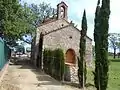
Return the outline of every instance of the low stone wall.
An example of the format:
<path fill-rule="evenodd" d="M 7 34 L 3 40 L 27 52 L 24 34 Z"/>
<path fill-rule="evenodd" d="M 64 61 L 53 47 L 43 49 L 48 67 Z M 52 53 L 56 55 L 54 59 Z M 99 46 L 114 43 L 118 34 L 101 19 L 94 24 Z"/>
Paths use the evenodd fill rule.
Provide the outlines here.
<path fill-rule="evenodd" d="M 66 68 L 64 75 L 64 81 L 75 83 L 78 83 L 78 73 L 77 75 L 78 71 L 78 68 L 74 66 L 70 65 L 66 65 L 65 64 Z"/>

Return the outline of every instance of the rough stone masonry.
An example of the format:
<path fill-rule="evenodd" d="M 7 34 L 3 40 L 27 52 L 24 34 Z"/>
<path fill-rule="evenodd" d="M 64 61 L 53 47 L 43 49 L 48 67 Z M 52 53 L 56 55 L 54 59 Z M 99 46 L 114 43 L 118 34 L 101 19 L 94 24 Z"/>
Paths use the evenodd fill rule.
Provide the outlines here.
<path fill-rule="evenodd" d="M 72 64 L 65 64 L 68 65 L 70 67 L 70 71 L 71 81 L 75 81 L 77 79 L 74 79 L 71 77 L 75 75 L 77 78 L 77 71 L 78 67 L 77 60 L 77 56 L 79 56 L 79 48 L 80 38 L 81 34 L 79 29 L 76 28 L 73 24 L 68 22 L 67 12 L 68 6 L 63 2 L 62 2 L 57 5 L 57 17 L 55 18 L 50 19 L 52 18 L 50 18 L 45 20 L 43 24 L 41 24 L 41 26 L 37 28 L 37 33 L 35 43 L 34 53 L 35 51 L 34 62 L 35 66 L 37 62 L 36 62 L 38 50 L 39 39 L 41 31 L 44 35 L 43 44 L 43 49 L 46 48 L 54 49 L 59 48 L 63 49 L 65 56 L 66 59 L 66 54 L 67 50 L 72 49 L 75 53 L 75 57 L 76 57 L 74 65 Z M 86 39 L 86 59 L 87 65 L 90 65 L 92 60 L 92 39 L 87 36 Z"/>

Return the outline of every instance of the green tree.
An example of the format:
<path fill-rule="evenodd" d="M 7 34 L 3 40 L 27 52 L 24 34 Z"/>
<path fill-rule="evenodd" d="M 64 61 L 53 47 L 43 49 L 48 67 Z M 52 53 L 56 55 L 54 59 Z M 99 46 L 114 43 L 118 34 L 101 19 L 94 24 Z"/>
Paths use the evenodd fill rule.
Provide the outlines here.
<path fill-rule="evenodd" d="M 116 33 L 110 33 L 108 38 L 110 43 L 109 42 L 110 49 L 111 47 L 114 51 L 114 55 L 113 57 L 115 60 L 116 55 L 116 51 L 118 47 L 119 49 L 119 44 L 118 43 L 120 36 L 120 34 Z"/>
<path fill-rule="evenodd" d="M 17 24 L 18 20 L 17 22 L 18 19 L 17 14 L 19 10 L 20 7 L 17 1 L 18 0 L 5 0 L 7 1 L 1 0 L 0 3 L 0 13 L 1 19 L 0 17 L 1 25 L 0 24 L 1 29 L 0 27 L 1 31 L 4 33 L 4 37 L 5 35 L 8 40 L 7 36 L 8 37 L 10 38 L 8 39 L 12 39 L 18 37 L 19 31 L 17 32 L 15 32 L 16 28 L 18 23 Z"/>
<path fill-rule="evenodd" d="M 87 24 L 86 13 L 84 9 L 84 11 L 82 21 L 82 28 L 81 32 L 80 45 L 80 51 L 79 49 L 80 55 L 80 59 L 77 60 L 79 60 L 78 63 L 79 63 L 78 66 L 79 67 L 78 72 L 79 81 L 80 87 L 84 87 L 84 86 L 86 83 L 86 72 L 87 74 L 86 65 L 85 55 L 86 49 L 86 38 L 87 28 Z"/>
<path fill-rule="evenodd" d="M 98 2 L 95 15 L 95 26 L 94 33 L 95 49 L 95 65 L 94 80 L 95 86 L 97 89 L 98 90 L 106 90 L 108 82 L 108 72 L 109 68 L 108 53 L 108 35 L 109 23 L 110 7 L 110 0 L 102 0 L 102 5 L 101 7 L 99 6 L 100 2 L 100 0 L 98 0 Z"/>
<path fill-rule="evenodd" d="M 13 42 L 22 36 L 27 33 L 31 33 L 32 32 L 34 28 L 32 26 L 29 22 L 33 22 L 31 21 L 30 20 L 31 16 L 32 16 L 31 12 L 29 8 L 21 5 L 18 0 L 5 0 L 7 1 L 1 0 L 0 3 L 0 17 L 1 15 L 0 20 L 0 30 L 3 34 L 4 32 L 4 38 L 8 43 L 9 45 L 9 43 L 12 44 L 11 42 Z"/>
<path fill-rule="evenodd" d="M 40 3 L 39 5 L 36 5 L 36 4 L 32 4 L 29 7 L 31 10 L 34 17 L 33 17 L 34 18 L 34 22 L 32 22 L 33 24 L 37 28 L 40 24 L 43 23 L 43 22 L 47 18 L 53 17 L 56 12 L 54 12 L 54 8 L 51 7 L 50 4 L 46 4 L 45 2 Z M 53 13 L 54 12 L 54 13 Z"/>
<path fill-rule="evenodd" d="M 117 54 L 119 59 L 120 55 L 120 42 L 119 40 L 116 44 L 119 51 Z"/>
<path fill-rule="evenodd" d="M 47 4 L 43 2 L 44 3 L 40 3 L 39 6 L 35 5 L 36 4 L 32 4 L 28 7 L 31 9 L 33 16 L 33 20 L 32 25 L 36 28 L 41 24 L 43 23 L 45 19 L 53 17 L 56 12 L 54 10 L 50 5 L 51 4 Z M 40 63 L 36 65 L 41 68 L 42 61 L 38 61 L 42 59 L 42 45 L 41 43 L 43 42 L 40 41 L 43 39 L 40 38 L 39 42 L 40 42 L 42 42 L 40 43 L 39 44 L 39 46 L 38 50 L 39 48 L 37 56 L 37 61 Z M 33 36 L 32 43 L 31 47 L 32 46 L 31 48 L 32 50 L 31 56 L 31 60 L 35 59 L 34 58 L 34 51 L 35 53 L 34 49 L 36 36 L 36 30 L 35 30 L 32 35 Z"/>

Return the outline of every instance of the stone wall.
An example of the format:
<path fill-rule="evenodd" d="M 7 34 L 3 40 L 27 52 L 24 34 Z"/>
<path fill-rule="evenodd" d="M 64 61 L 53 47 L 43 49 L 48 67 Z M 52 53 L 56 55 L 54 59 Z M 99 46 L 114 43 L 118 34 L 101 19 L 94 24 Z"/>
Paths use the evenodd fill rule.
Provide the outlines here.
<path fill-rule="evenodd" d="M 79 51 L 80 31 L 76 28 L 73 27 L 73 26 L 69 26 L 67 27 L 62 29 L 48 34 L 49 35 L 44 36 L 43 45 L 43 49 L 46 48 L 54 49 L 59 48 L 63 49 L 63 50 L 65 54 L 67 50 L 71 48 L 75 51 L 77 57 L 78 55 L 79 57 Z M 70 24 L 66 21 L 61 19 L 62 20 L 59 20 L 49 23 L 45 25 L 40 26 L 37 30 L 36 46 L 36 56 L 37 56 L 38 49 L 39 37 L 39 36 L 42 31 L 44 35 L 46 33 L 52 31 L 58 28 L 63 27 L 67 25 L 68 25 Z M 87 65 L 90 65 L 92 60 L 92 40 L 88 37 L 86 37 L 86 57 Z M 77 80 L 76 80 L 77 78 L 76 79 L 71 77 L 77 77 L 77 73 L 78 66 L 76 63 L 75 67 L 72 66 L 70 67 L 71 79 L 72 81 L 79 81 Z M 77 60 L 76 58 L 76 62 L 77 64 Z M 75 73 L 72 72 L 74 71 Z M 34 57 L 36 58 L 38 57 Z M 76 69 L 73 69 L 74 68 Z"/>
<path fill-rule="evenodd" d="M 33 61 L 36 66 L 36 61 L 35 61 L 37 58 L 38 49 L 39 41 L 40 33 L 42 32 L 44 34 L 57 29 L 63 27 L 67 25 L 69 25 L 69 24 L 66 20 L 62 19 L 58 19 L 60 20 L 55 20 L 53 21 L 52 19 L 52 21 L 48 23 L 44 23 L 39 27 L 37 28 L 36 33 L 36 37 L 34 50 L 35 52 L 33 53 L 35 53 L 34 57 L 34 61 Z M 48 37 L 50 37 L 49 35 Z M 45 40 L 45 39 L 44 38 L 44 40 Z"/>
<path fill-rule="evenodd" d="M 45 36 L 44 37 L 44 43 L 43 41 L 44 48 L 49 48 L 53 49 L 58 48 L 62 48 L 65 53 L 69 48 L 70 48 L 74 49 L 77 55 L 79 51 L 79 44 L 80 36 L 80 32 L 76 30 L 71 26 L 68 27 L 63 29 L 49 34 Z"/>

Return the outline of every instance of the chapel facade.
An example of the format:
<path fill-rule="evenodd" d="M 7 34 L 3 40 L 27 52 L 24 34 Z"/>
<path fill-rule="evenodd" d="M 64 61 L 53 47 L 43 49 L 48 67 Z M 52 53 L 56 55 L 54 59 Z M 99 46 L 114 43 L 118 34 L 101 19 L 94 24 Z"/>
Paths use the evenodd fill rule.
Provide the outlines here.
<path fill-rule="evenodd" d="M 74 71 L 75 73 L 73 74 L 77 75 L 78 64 L 77 63 L 77 56 L 79 56 L 79 46 L 80 42 L 81 30 L 80 30 L 74 26 L 71 22 L 68 22 L 68 15 L 67 10 L 68 12 L 68 6 L 63 2 L 62 2 L 57 5 L 57 17 L 55 18 L 50 19 L 46 19 L 37 29 L 36 33 L 35 46 L 34 51 L 35 49 L 34 61 L 33 61 L 36 66 L 37 60 L 37 55 L 39 48 L 38 50 L 39 41 L 41 33 L 44 35 L 43 44 L 43 51 L 46 48 L 54 49 L 59 48 L 63 49 L 65 57 L 65 64 L 69 66 L 71 69 L 71 75 Z M 86 60 L 87 64 L 91 64 L 90 63 L 92 60 L 92 39 L 87 36 L 86 39 Z"/>

